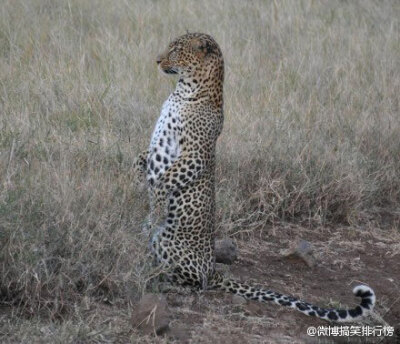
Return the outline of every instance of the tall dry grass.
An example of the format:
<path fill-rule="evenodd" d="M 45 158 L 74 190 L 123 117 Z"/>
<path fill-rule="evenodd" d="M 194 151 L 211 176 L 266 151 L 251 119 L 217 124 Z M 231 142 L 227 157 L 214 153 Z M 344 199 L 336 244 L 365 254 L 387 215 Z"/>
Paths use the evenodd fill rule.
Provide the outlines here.
<path fill-rule="evenodd" d="M 174 80 L 158 74 L 154 58 L 171 39 L 189 30 L 210 33 L 220 43 L 226 62 L 225 99 L 225 127 L 218 144 L 217 182 L 218 230 L 225 233 L 285 221 L 299 221 L 310 224 L 362 224 L 370 221 L 382 226 L 398 224 L 400 215 L 400 108 L 400 3 L 396 1 L 192 1 L 31 0 L 3 0 L 0 9 L 0 230 L 0 302 L 19 306 L 29 313 L 62 316 L 88 298 L 123 303 L 143 291 L 148 275 L 146 241 L 140 233 L 140 226 L 148 207 L 146 197 L 133 187 L 131 165 L 135 155 L 146 147 L 162 103 L 173 88 Z"/>

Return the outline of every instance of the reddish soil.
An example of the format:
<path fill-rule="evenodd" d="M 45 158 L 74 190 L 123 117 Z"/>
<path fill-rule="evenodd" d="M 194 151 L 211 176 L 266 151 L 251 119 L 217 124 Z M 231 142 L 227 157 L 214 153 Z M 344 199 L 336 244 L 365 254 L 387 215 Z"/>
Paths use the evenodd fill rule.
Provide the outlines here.
<path fill-rule="evenodd" d="M 174 317 L 171 334 L 180 343 L 359 343 L 400 343 L 400 232 L 396 229 L 391 230 L 339 228 L 330 229 L 326 228 L 308 229 L 289 226 L 269 230 L 250 235 L 240 233 L 236 235 L 240 258 L 231 266 L 222 266 L 231 277 L 283 293 L 292 295 L 314 304 L 327 307 L 353 307 L 360 301 L 352 295 L 352 288 L 358 284 L 367 284 L 375 290 L 377 298 L 376 312 L 387 324 L 396 328 L 393 337 L 380 338 L 364 337 L 307 337 L 307 327 L 329 326 L 328 322 L 304 315 L 294 310 L 271 304 L 263 304 L 255 302 L 244 302 L 225 293 L 212 291 L 198 294 L 181 295 L 171 293 L 166 296 Z M 313 267 L 309 267 L 300 259 L 296 260 L 285 258 L 281 251 L 300 238 L 308 241 L 312 244 L 317 264 Z M 376 319 L 368 319 L 369 326 L 385 324 Z"/>
<path fill-rule="evenodd" d="M 319 228 L 309 229 L 297 226 L 281 226 L 252 232 L 244 231 L 233 236 L 238 245 L 239 259 L 232 265 L 218 265 L 225 273 L 233 278 L 297 297 L 323 307 L 353 307 L 360 301 L 352 295 L 352 288 L 358 284 L 367 284 L 375 290 L 377 298 L 375 309 L 377 316 L 366 321 L 368 325 L 388 325 L 394 327 L 395 333 L 392 337 L 307 337 L 307 328 L 312 327 L 335 325 L 271 303 L 267 304 L 246 301 L 241 298 L 217 291 L 210 291 L 198 293 L 185 289 L 183 294 L 170 292 L 165 295 L 171 315 L 170 329 L 163 336 L 143 335 L 132 327 L 131 315 L 135 312 L 135 304 L 128 304 L 123 300 L 111 304 L 95 303 L 88 304 L 87 314 L 82 321 L 89 323 L 96 329 L 87 334 L 82 343 L 110 342 L 115 343 L 210 343 L 214 344 L 273 343 L 400 343 L 400 233 L 398 228 L 382 230 L 374 228 L 357 229 L 351 228 Z M 283 252 L 300 239 L 306 240 L 312 245 L 316 264 L 311 268 L 301 259 L 288 259 Z M 0 323 L 10 317 L 12 309 L 0 309 Z M 12 333 L 0 333 L 0 342 L 14 342 Z M 54 325 L 45 323 L 39 326 L 40 334 L 50 331 Z M 37 335 L 37 326 L 33 323 L 31 331 Z M 50 344 L 52 337 L 45 342 Z"/>

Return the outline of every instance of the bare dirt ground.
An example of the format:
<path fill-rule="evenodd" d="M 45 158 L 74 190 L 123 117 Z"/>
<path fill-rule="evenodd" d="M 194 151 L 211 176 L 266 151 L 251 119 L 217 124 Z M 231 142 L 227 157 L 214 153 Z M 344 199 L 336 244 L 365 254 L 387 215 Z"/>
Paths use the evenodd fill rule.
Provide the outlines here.
<path fill-rule="evenodd" d="M 247 302 L 231 295 L 215 291 L 178 293 L 170 292 L 165 295 L 172 315 L 171 328 L 163 337 L 145 336 L 131 326 L 130 317 L 135 308 L 134 299 L 130 305 L 122 304 L 90 304 L 85 317 L 89 326 L 100 329 L 90 331 L 82 342 L 105 343 L 300 343 L 400 343 L 400 235 L 397 229 L 389 229 L 319 228 L 309 229 L 288 225 L 250 233 L 238 233 L 234 238 L 238 244 L 239 258 L 232 266 L 221 265 L 217 267 L 234 278 L 266 287 L 279 292 L 294 295 L 306 301 L 327 307 L 353 307 L 359 301 L 354 298 L 351 291 L 354 286 L 361 283 L 367 284 L 375 290 L 377 298 L 376 311 L 386 324 L 394 327 L 395 333 L 393 337 L 380 338 L 336 337 L 314 338 L 307 336 L 307 327 L 329 326 L 328 323 L 273 304 L 263 304 L 255 302 Z M 282 252 L 299 239 L 304 239 L 312 244 L 316 261 L 315 266 L 309 267 L 300 259 L 287 259 Z M 39 329 L 44 337 L 53 331 L 51 325 L 45 325 Z M 376 319 L 368 319 L 367 325 L 381 325 L 385 324 Z M 4 320 L 5 314 L 11 310 L 2 309 L 0 318 Z M 33 341 L 40 343 L 40 339 Z"/>
<path fill-rule="evenodd" d="M 207 343 L 353 343 L 358 342 L 395 343 L 400 342 L 400 247 L 398 231 L 379 230 L 375 229 L 361 230 L 343 228 L 327 229 L 329 228 L 307 229 L 290 227 L 271 229 L 269 234 L 262 234 L 249 236 L 240 235 L 237 241 L 241 258 L 229 268 L 232 277 L 260 285 L 265 285 L 274 290 L 297 296 L 309 302 L 328 307 L 351 306 L 357 302 L 351 292 L 353 286 L 362 283 L 368 284 L 375 290 L 377 297 L 376 311 L 389 325 L 394 327 L 397 334 L 390 338 L 349 338 L 308 338 L 306 331 L 309 326 L 328 326 L 327 322 L 302 315 L 295 311 L 282 308 L 272 304 L 260 304 L 256 302 L 249 302 L 238 304 L 232 301 L 232 296 L 216 292 L 209 292 L 200 296 L 181 297 L 169 295 L 169 300 L 174 300 L 172 308 L 176 315 L 176 323 L 186 324 L 186 333 L 180 338 L 180 342 Z M 282 256 L 282 249 L 287 247 L 296 237 L 310 241 L 314 247 L 317 264 L 310 269 L 302 260 L 289 260 Z M 369 324 L 378 324 L 373 319 Z"/>
<path fill-rule="evenodd" d="M 238 244 L 239 258 L 232 266 L 218 266 L 232 277 L 266 287 L 284 293 L 294 295 L 304 300 L 326 307 L 353 307 L 359 300 L 355 299 L 351 291 L 354 286 L 361 283 L 367 284 L 375 290 L 377 298 L 376 312 L 384 321 L 383 323 L 376 319 L 368 319 L 366 325 L 389 325 L 394 327 L 395 333 L 393 337 L 380 338 L 336 337 L 314 338 L 307 336 L 307 327 L 328 326 L 327 322 L 303 315 L 298 312 L 271 304 L 262 304 L 255 302 L 242 302 L 228 294 L 214 291 L 203 293 L 194 293 L 189 290 L 187 294 L 167 293 L 166 297 L 172 314 L 171 330 L 163 337 L 141 337 L 137 331 L 127 330 L 126 335 L 135 341 L 153 343 L 157 342 L 198 343 L 228 343 L 232 344 L 249 343 L 400 343 L 400 235 L 397 229 L 392 230 L 341 228 L 324 228 L 308 229 L 295 226 L 286 226 L 250 233 L 238 233 L 235 238 Z M 314 267 L 310 267 L 302 261 L 285 258 L 282 252 L 300 238 L 309 241 L 313 247 L 316 263 Z"/>

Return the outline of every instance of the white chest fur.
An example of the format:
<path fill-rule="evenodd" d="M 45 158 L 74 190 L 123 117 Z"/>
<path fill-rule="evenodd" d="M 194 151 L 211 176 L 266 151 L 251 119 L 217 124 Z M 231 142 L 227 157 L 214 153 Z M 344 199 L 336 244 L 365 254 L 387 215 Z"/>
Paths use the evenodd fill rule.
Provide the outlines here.
<path fill-rule="evenodd" d="M 151 185 L 158 180 L 163 173 L 167 170 L 180 155 L 180 149 L 179 144 L 181 128 L 180 108 L 179 103 L 175 100 L 173 94 L 164 102 L 161 113 L 154 130 L 152 136 L 149 149 L 149 153 L 147 161 L 147 179 Z"/>

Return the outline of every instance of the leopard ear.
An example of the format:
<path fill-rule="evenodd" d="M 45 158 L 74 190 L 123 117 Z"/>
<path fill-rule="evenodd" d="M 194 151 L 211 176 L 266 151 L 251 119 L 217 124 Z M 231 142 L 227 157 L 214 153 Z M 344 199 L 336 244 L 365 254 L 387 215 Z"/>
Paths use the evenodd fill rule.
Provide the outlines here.
<path fill-rule="evenodd" d="M 212 52 L 212 48 L 209 42 L 206 40 L 198 38 L 196 38 L 192 40 L 192 46 L 195 52 L 205 57 L 207 55 Z"/>

